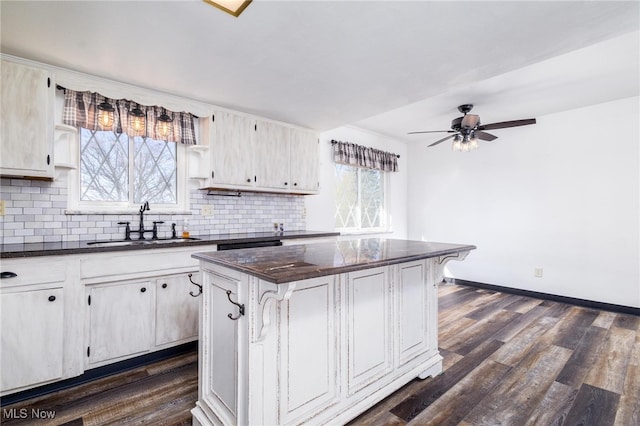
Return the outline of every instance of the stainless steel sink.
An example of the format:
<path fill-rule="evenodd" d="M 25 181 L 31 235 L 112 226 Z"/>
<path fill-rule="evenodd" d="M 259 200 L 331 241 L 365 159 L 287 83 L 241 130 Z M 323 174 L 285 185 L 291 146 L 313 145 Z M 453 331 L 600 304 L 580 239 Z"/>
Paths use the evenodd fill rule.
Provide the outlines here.
<path fill-rule="evenodd" d="M 119 240 L 99 241 L 87 242 L 87 245 L 94 247 L 106 247 L 125 246 L 148 245 L 153 244 L 174 243 L 178 243 L 185 242 L 201 240 L 198 238 L 190 237 L 188 238 L 164 238 L 153 240 Z"/>

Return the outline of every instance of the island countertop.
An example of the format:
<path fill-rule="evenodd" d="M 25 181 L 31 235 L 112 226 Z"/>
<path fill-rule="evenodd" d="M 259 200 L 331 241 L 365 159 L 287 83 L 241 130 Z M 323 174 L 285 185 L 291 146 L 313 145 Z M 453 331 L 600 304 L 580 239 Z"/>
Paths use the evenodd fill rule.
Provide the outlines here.
<path fill-rule="evenodd" d="M 225 251 L 196 253 L 191 256 L 197 259 L 227 267 L 259 278 L 277 284 L 389 265 L 459 253 L 475 249 L 473 245 L 375 238 L 356 239 L 276 247 L 267 247 Z"/>

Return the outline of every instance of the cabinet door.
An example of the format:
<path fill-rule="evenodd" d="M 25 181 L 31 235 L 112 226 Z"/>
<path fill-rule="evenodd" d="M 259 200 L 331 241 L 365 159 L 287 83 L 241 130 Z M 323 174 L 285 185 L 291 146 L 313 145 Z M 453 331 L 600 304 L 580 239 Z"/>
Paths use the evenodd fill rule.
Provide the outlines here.
<path fill-rule="evenodd" d="M 45 382 L 61 378 L 63 374 L 63 338 L 64 326 L 63 321 L 64 305 L 62 288 L 52 288 L 50 289 L 4 293 L 0 294 L 2 332 L 1 337 L 1 387 L 2 391 Z"/>
<path fill-rule="evenodd" d="M 187 274 L 183 274 L 164 278 L 156 280 L 156 322 L 155 345 L 158 346 L 196 339 L 198 334 L 198 313 L 201 297 L 192 297 L 188 292 L 198 293 L 198 289 L 190 283 Z M 194 282 L 200 282 L 198 274 L 193 274 Z"/>
<path fill-rule="evenodd" d="M 152 341 L 152 330 L 154 298 L 154 285 L 148 281 L 130 282 L 113 285 L 102 285 L 91 286 L 89 293 L 90 300 L 89 309 L 89 364 L 94 364 L 125 357 L 149 351 Z"/>
<path fill-rule="evenodd" d="M 48 71 L 2 60 L 1 65 L 1 90 L 0 139 L 2 155 L 0 159 L 0 174 L 10 176 L 44 177 L 52 178 L 54 173 L 53 158 L 53 125 L 50 121 L 50 109 L 52 105 L 52 91 Z"/>
<path fill-rule="evenodd" d="M 392 370 L 393 365 L 390 323 L 390 290 L 389 268 L 374 268 L 347 274 L 346 297 L 346 324 L 348 375 L 348 391 L 350 395 L 375 382 Z"/>
<path fill-rule="evenodd" d="M 291 191 L 315 192 L 318 191 L 319 173 L 318 175 L 319 165 L 318 142 L 316 133 L 298 129 L 291 129 L 290 155 L 291 173 Z"/>
<path fill-rule="evenodd" d="M 253 165 L 254 151 L 253 144 L 255 129 L 255 122 L 251 118 L 226 112 L 217 112 L 215 116 L 213 138 L 210 142 L 212 167 L 211 186 L 222 185 L 245 186 L 253 186 L 255 173 Z"/>
<path fill-rule="evenodd" d="M 279 355 L 280 361 L 279 376 L 281 398 L 279 398 L 280 418 L 285 424 L 296 424 L 311 412 L 321 410 L 335 403 L 339 398 L 339 394 L 336 374 L 340 353 L 337 346 L 339 336 L 337 298 L 335 275 L 302 281 L 303 285 L 295 290 L 289 300 L 281 303 L 279 315 Z"/>
<path fill-rule="evenodd" d="M 273 123 L 267 122 L 258 122 L 257 126 L 255 147 L 256 151 L 255 164 L 256 186 L 264 188 L 286 189 L 290 189 L 290 166 L 289 162 L 290 128 Z"/>
<path fill-rule="evenodd" d="M 215 408 L 216 416 L 222 420 L 222 424 L 238 424 L 238 403 L 239 371 L 238 364 L 239 350 L 238 327 L 246 322 L 246 316 L 242 316 L 236 320 L 231 320 L 226 316 L 230 313 L 237 316 L 239 311 L 229 300 L 233 300 L 242 303 L 238 297 L 238 290 L 240 282 L 228 277 L 205 271 L 202 275 L 203 284 L 202 305 L 202 312 L 199 348 L 199 363 L 202 367 L 199 382 L 201 400 L 205 400 L 210 405 Z M 231 292 L 228 296 L 227 291 Z"/>
<path fill-rule="evenodd" d="M 398 265 L 397 304 L 396 310 L 398 317 L 398 329 L 397 334 L 400 365 L 403 365 L 416 357 L 435 349 L 430 347 L 429 336 L 430 305 L 431 301 L 427 285 L 426 269 L 424 261 L 409 263 Z"/>

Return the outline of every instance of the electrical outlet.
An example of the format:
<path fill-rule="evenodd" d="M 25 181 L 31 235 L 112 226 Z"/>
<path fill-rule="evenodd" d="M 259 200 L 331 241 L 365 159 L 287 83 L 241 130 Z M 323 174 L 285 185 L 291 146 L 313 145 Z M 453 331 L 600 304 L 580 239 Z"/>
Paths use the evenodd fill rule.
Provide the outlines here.
<path fill-rule="evenodd" d="M 5 214 L 5 202 L 4 200 L 0 200 L 0 216 L 4 216 Z"/>
<path fill-rule="evenodd" d="M 534 271 L 534 276 L 538 278 L 542 278 L 543 276 L 543 268 L 535 268 Z"/>
<path fill-rule="evenodd" d="M 201 214 L 205 216 L 209 216 L 213 215 L 213 213 L 214 209 L 212 205 L 203 205 L 201 209 Z"/>

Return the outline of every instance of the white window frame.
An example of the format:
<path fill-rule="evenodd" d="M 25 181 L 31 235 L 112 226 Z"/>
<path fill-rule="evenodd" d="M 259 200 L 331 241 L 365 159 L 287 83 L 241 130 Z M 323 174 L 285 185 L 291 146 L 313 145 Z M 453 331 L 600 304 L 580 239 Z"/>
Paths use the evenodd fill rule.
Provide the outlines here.
<path fill-rule="evenodd" d="M 80 157 L 81 133 L 79 128 L 76 135 L 77 141 L 75 153 L 78 169 L 72 170 L 68 178 L 68 205 L 67 214 L 132 214 L 132 209 L 140 207 L 142 203 L 128 202 L 92 201 L 84 201 L 80 199 L 81 186 L 79 169 L 81 164 Z M 176 190 L 177 204 L 158 204 L 150 203 L 153 212 L 165 214 L 182 214 L 189 213 L 188 172 L 187 150 L 188 146 L 180 143 L 176 143 L 176 154 L 177 160 L 176 169 Z M 129 161 L 132 165 L 133 157 L 133 152 L 129 148 Z M 196 138 L 198 138 L 198 127 L 196 124 Z"/>
<path fill-rule="evenodd" d="M 381 220 L 381 226 L 379 227 L 362 228 L 362 224 L 360 223 L 355 227 L 337 227 L 335 223 L 335 210 L 334 211 L 334 230 L 346 234 L 373 234 L 377 233 L 390 232 L 390 228 L 389 199 L 390 177 L 388 172 L 381 171 L 377 170 L 382 174 L 382 181 L 383 203 L 382 212 L 380 216 Z M 361 210 L 360 189 L 360 179 L 359 175 L 357 180 L 358 186 L 358 202 L 357 209 Z M 363 168 L 335 163 L 334 166 L 334 175 L 335 173 L 335 167 L 339 165 L 342 166 L 352 167 L 357 170 L 358 176 Z M 361 222 L 360 210 L 356 216 L 356 217 L 357 222 Z M 337 204 L 333 207 L 337 209 Z M 338 183 L 336 180 L 336 187 Z M 335 201 L 337 203 L 337 198 Z"/>

